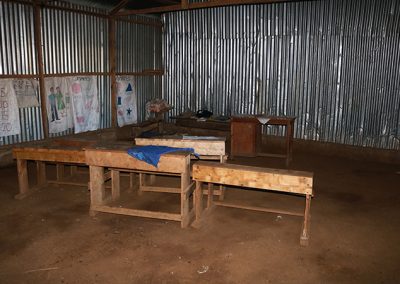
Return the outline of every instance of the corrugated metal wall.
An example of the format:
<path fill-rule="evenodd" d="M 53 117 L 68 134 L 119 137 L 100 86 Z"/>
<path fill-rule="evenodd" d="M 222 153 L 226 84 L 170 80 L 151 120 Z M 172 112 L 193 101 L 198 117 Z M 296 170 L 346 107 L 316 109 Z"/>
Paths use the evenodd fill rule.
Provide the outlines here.
<path fill-rule="evenodd" d="M 195 110 L 206 108 L 217 114 L 229 115 L 240 114 L 254 114 L 291 115 L 296 116 L 295 137 L 304 139 L 399 150 L 400 128 L 400 0 L 328 0 L 228 7 L 167 13 L 163 17 L 164 25 L 163 48 L 165 71 L 163 83 L 163 96 L 175 106 L 173 115 L 188 109 Z M 270 134 L 282 134 L 282 130 L 271 126 L 266 131 Z"/>
<path fill-rule="evenodd" d="M 42 32 L 43 54 L 44 70 L 45 74 L 56 74 L 86 72 L 109 72 L 108 51 L 108 20 L 106 18 L 49 8 L 46 8 L 42 10 Z M 97 76 L 97 86 L 99 95 L 100 113 L 100 128 L 111 127 L 111 103 L 110 99 L 111 95 L 110 77 L 104 76 Z M 93 12 L 104 12 L 104 11 L 76 6 L 78 8 Z M 72 129 L 51 136 L 61 136 L 70 133 L 74 133 Z"/>
<path fill-rule="evenodd" d="M 44 70 L 44 74 L 59 74 L 89 72 L 109 72 L 108 35 L 108 18 L 50 8 L 41 8 L 41 24 Z M 34 10 L 32 5 L 19 4 L 6 1 L 0 1 L 0 75 L 23 74 L 38 74 L 37 59 L 34 38 Z M 116 50 L 117 62 L 117 72 L 140 72 L 144 70 L 162 69 L 162 61 L 161 50 L 162 46 L 161 27 L 156 27 L 153 23 L 159 23 L 159 19 L 154 18 L 131 16 L 130 20 L 137 20 L 145 23 L 145 25 L 138 23 L 116 22 L 117 46 Z M 19 142 L 36 140 L 44 138 L 43 132 L 40 107 L 20 109 L 21 135 L 0 137 L 0 145 L 14 144 Z M 145 116 L 145 103 L 152 98 L 161 96 L 161 76 L 143 76 L 135 78 L 138 95 L 138 117 L 141 121 Z M 100 128 L 111 127 L 111 85 L 110 76 L 106 75 L 97 76 L 101 113 Z M 50 5 L 77 9 L 91 13 L 106 14 L 104 10 L 54 1 Z M 70 130 L 50 136 L 60 136 L 73 132 Z"/>
<path fill-rule="evenodd" d="M 137 16 L 130 16 L 129 19 L 143 22 L 148 24 L 136 24 L 131 22 L 121 21 L 117 21 L 117 33 L 116 40 L 117 48 L 116 60 L 117 64 L 116 68 L 117 72 L 142 72 L 148 70 L 158 70 L 162 69 L 162 29 L 159 18 L 153 18 Z M 146 102 L 154 98 L 161 98 L 162 86 L 162 76 L 138 76 L 134 78 L 134 82 L 138 96 L 138 120 L 141 121 L 145 120 L 145 106 Z"/>
<path fill-rule="evenodd" d="M 6 2 L 0 2 L 0 74 L 37 74 L 36 56 L 34 40 L 34 14 L 32 6 L 17 4 Z M 5 137 L 0 137 L 0 145 L 40 139 L 43 137 L 43 131 L 41 125 L 41 112 L 39 107 L 34 107 L 30 108 L 19 108 L 21 129 L 21 134 Z"/>

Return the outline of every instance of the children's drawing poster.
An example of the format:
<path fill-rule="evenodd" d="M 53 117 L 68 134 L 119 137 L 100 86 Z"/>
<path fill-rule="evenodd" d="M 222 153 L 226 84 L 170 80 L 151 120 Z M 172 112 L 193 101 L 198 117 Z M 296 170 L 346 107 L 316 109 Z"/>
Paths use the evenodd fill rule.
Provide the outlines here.
<path fill-rule="evenodd" d="M 73 119 L 72 112 L 71 103 L 68 85 L 68 81 L 64 78 L 60 77 L 52 77 L 50 78 L 45 78 L 46 104 L 47 110 L 47 114 L 49 126 L 49 133 L 58 133 L 66 130 L 73 127 Z"/>
<path fill-rule="evenodd" d="M 16 95 L 18 103 L 19 108 L 35 107 L 39 107 L 39 102 L 37 97 L 38 95 L 38 81 L 33 79 L 14 79 L 13 81 L 13 85 Z"/>
<path fill-rule="evenodd" d="M 137 123 L 137 97 L 134 86 L 133 81 L 133 76 L 118 76 L 117 79 L 117 116 L 118 126 L 123 126 L 129 124 Z"/>
<path fill-rule="evenodd" d="M 16 95 L 13 87 L 12 80 L 8 79 L 0 79 L 0 137 L 20 134 L 20 125 L 18 105 Z"/>
<path fill-rule="evenodd" d="M 97 84 L 97 80 L 95 76 L 79 76 L 75 77 L 68 77 L 71 97 L 73 114 L 74 122 L 74 129 L 75 133 L 77 133 L 94 130 L 98 129 L 100 124 L 100 116 L 98 98 Z"/>

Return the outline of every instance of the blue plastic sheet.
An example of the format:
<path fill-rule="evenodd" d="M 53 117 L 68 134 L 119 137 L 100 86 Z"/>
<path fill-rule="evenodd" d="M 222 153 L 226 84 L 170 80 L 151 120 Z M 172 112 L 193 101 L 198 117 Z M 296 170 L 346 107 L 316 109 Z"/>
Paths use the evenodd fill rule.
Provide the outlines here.
<path fill-rule="evenodd" d="M 187 151 L 197 156 L 197 154 L 195 153 L 193 148 L 177 148 L 165 146 L 156 146 L 150 145 L 148 146 L 138 146 L 128 149 L 128 154 L 135 158 L 148 163 L 156 167 L 157 167 L 161 155 L 163 154 L 180 151 Z"/>

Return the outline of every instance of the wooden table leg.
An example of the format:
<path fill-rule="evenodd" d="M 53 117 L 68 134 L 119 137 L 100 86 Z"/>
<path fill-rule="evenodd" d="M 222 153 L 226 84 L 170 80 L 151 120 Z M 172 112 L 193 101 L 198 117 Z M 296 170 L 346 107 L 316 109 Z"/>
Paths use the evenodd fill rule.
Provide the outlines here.
<path fill-rule="evenodd" d="M 306 195 L 306 203 L 305 208 L 304 219 L 301 236 L 300 237 L 300 245 L 303 246 L 308 246 L 309 241 L 309 237 L 310 217 L 310 209 L 311 199 L 311 195 Z"/>
<path fill-rule="evenodd" d="M 200 181 L 196 181 L 195 198 L 194 207 L 195 205 L 195 215 L 196 221 L 198 221 L 200 220 L 203 209 L 203 199 L 202 182 Z"/>
<path fill-rule="evenodd" d="M 208 193 L 207 208 L 211 208 L 213 205 L 213 183 L 208 183 Z"/>
<path fill-rule="evenodd" d="M 135 177 L 135 173 L 130 172 L 129 175 L 129 187 L 128 191 L 131 192 L 133 192 L 134 186 Z"/>
<path fill-rule="evenodd" d="M 294 132 L 294 121 L 292 121 L 288 123 L 286 127 L 286 167 L 290 167 L 289 166 L 292 160 L 292 151 Z"/>
<path fill-rule="evenodd" d="M 139 182 L 138 195 L 142 195 L 143 193 L 143 192 L 142 188 L 146 186 L 145 180 L 146 176 L 145 174 L 141 173 L 139 173 Z"/>
<path fill-rule="evenodd" d="M 220 192 L 219 199 L 221 201 L 225 200 L 224 199 L 225 191 L 225 186 L 221 185 L 219 187 Z M 220 163 L 226 163 L 227 157 L 226 155 L 221 155 L 220 159 Z"/>
<path fill-rule="evenodd" d="M 45 186 L 47 182 L 46 177 L 46 166 L 45 162 L 41 161 L 36 161 L 37 179 L 37 187 L 41 187 Z"/>
<path fill-rule="evenodd" d="M 102 167 L 95 166 L 91 166 L 89 167 L 90 175 L 90 187 L 91 207 L 90 214 L 92 215 L 96 214 L 92 208 L 97 205 L 103 205 L 104 203 L 105 196 L 104 175 L 104 168 Z"/>
<path fill-rule="evenodd" d="M 29 191 L 28 173 L 27 170 L 27 161 L 25 160 L 17 159 L 17 168 L 18 176 L 19 188 L 19 192 L 20 193 L 15 196 L 16 199 L 22 199 L 26 197 L 28 195 Z"/>
<path fill-rule="evenodd" d="M 57 181 L 62 181 L 64 178 L 64 172 L 65 168 L 64 164 L 56 164 L 56 169 Z"/>
<path fill-rule="evenodd" d="M 120 195 L 120 172 L 117 170 L 112 169 L 111 172 L 111 177 L 112 189 L 111 187 L 112 195 L 112 200 L 115 201 L 119 199 Z"/>
<path fill-rule="evenodd" d="M 73 176 L 77 174 L 77 169 L 78 167 L 74 165 L 73 164 L 70 168 L 70 175 Z"/>
<path fill-rule="evenodd" d="M 187 171 L 181 174 L 181 227 L 184 228 L 188 227 L 188 226 L 190 222 L 190 216 L 189 212 L 190 198 L 186 192 L 187 187 L 190 185 L 190 173 L 191 172 Z M 190 164 L 190 159 L 189 162 Z M 189 170 L 189 165 L 188 168 Z"/>

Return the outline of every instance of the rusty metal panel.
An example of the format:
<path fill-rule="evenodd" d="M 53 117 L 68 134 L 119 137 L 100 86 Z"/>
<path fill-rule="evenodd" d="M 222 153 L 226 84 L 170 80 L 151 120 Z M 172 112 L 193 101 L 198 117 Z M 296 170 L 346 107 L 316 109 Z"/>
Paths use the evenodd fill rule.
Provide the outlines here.
<path fill-rule="evenodd" d="M 396 0 L 326 0 L 224 7 L 167 13 L 162 18 L 164 24 L 163 49 L 165 72 L 163 79 L 163 97 L 175 106 L 174 116 L 188 109 L 194 110 L 206 108 L 219 115 L 249 114 L 296 115 L 295 138 L 362 146 L 391 149 L 400 149 L 400 39 L 400 2 Z M 265 130 L 269 134 L 283 135 L 283 128 L 270 126 Z"/>

